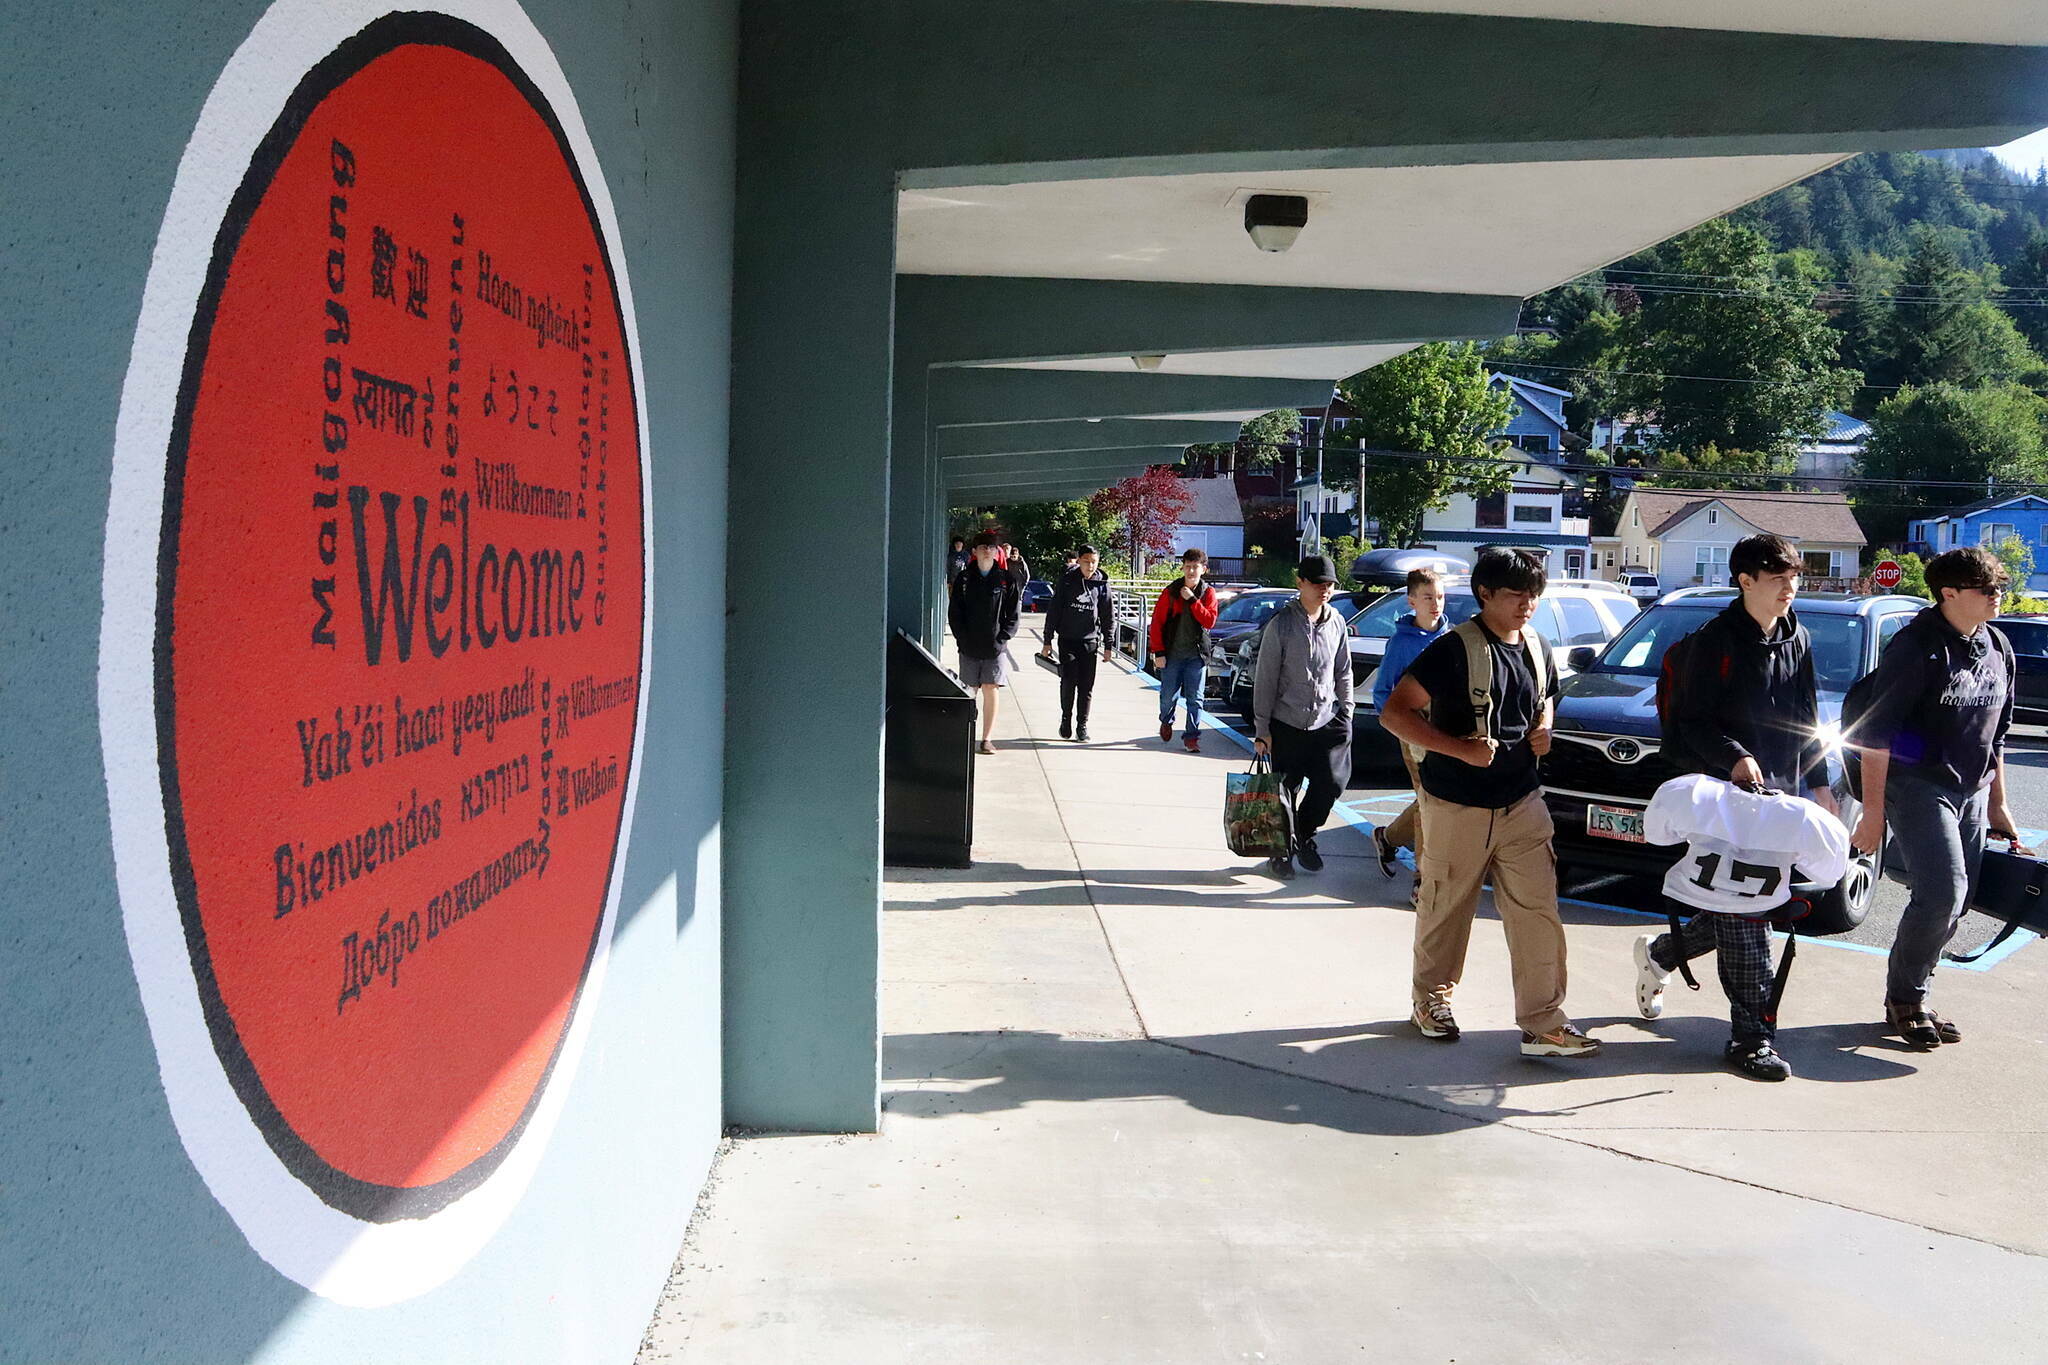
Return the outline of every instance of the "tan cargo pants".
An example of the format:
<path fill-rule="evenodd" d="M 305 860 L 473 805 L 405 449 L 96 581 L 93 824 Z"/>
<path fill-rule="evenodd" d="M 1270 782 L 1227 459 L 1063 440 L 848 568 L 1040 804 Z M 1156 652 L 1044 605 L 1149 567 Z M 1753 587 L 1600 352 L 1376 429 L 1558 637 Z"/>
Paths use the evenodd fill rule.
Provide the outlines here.
<path fill-rule="evenodd" d="M 1400 752 L 1408 773 L 1410 786 L 1418 797 L 1385 827 L 1384 835 L 1390 847 L 1413 849 L 1419 870 L 1424 851 L 1423 833 L 1419 816 L 1421 785 L 1416 760 L 1406 744 L 1400 744 Z"/>
<path fill-rule="evenodd" d="M 1414 943 L 1413 994 L 1417 1007 L 1449 998 L 1461 978 L 1482 883 L 1492 881 L 1495 905 L 1507 937 L 1517 1021 L 1524 1032 L 1543 1035 L 1569 1021 L 1563 1007 L 1566 988 L 1566 943 L 1558 911 L 1552 819 L 1539 791 L 1501 810 L 1455 804 L 1419 792 L 1420 822 L 1427 848 L 1420 860 L 1420 890 Z"/>

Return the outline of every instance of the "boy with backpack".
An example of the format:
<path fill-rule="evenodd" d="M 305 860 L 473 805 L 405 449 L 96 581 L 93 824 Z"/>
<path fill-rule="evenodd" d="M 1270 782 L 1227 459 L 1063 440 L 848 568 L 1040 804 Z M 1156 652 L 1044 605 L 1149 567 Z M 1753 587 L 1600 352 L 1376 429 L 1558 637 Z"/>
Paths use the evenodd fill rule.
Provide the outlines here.
<path fill-rule="evenodd" d="M 993 533 L 982 532 L 970 542 L 970 561 L 954 579 L 949 599 L 949 625 L 957 643 L 962 684 L 979 692 L 981 735 L 976 752 L 986 755 L 995 753 L 992 737 L 998 707 L 998 690 L 1007 680 L 1007 645 L 1020 625 L 1021 587 L 998 561 L 999 540 Z"/>
<path fill-rule="evenodd" d="M 1792 609 L 1800 584 L 1801 562 L 1795 546 L 1777 535 L 1754 535 L 1731 547 L 1727 568 L 1739 591 L 1727 608 L 1668 648 L 1662 661 L 1657 698 L 1665 759 L 1681 774 L 1703 774 L 1745 787 L 1804 794 L 1832 816 L 1837 811 L 1825 749 L 1818 732 L 1818 705 L 1810 637 Z M 1719 977 L 1730 1004 L 1731 1037 L 1724 1054 L 1730 1067 L 1757 1080 L 1780 1081 L 1790 1077 L 1790 1067 L 1776 1051 L 1769 911 L 1790 897 L 1772 886 L 1777 901 L 1735 913 L 1703 908 L 1713 888 L 1666 900 L 1673 930 L 1640 936 L 1635 942 L 1638 1011 L 1646 1018 L 1659 1017 L 1668 976 L 1693 958 L 1716 952 Z"/>
<path fill-rule="evenodd" d="M 1099 570 L 1099 556 L 1094 546 L 1082 545 L 1072 566 L 1063 573 L 1047 611 L 1043 655 L 1050 660 L 1058 652 L 1061 708 L 1060 738 L 1088 742 L 1088 725 L 1099 652 L 1101 662 L 1111 661 L 1114 635 L 1114 610 L 1107 576 Z"/>
<path fill-rule="evenodd" d="M 1167 586 L 1156 599 L 1149 627 L 1149 653 L 1160 680 L 1160 740 L 1171 743 L 1177 701 L 1184 699 L 1186 722 L 1183 747 L 1190 753 L 1199 753 L 1199 727 L 1209 646 L 1208 630 L 1215 625 L 1219 608 L 1216 593 L 1205 577 L 1206 552 L 1192 547 L 1182 554 L 1182 576 Z"/>
<path fill-rule="evenodd" d="M 1525 551 L 1490 549 L 1480 555 L 1470 579 L 1481 613 L 1424 648 L 1392 691 L 1381 723 L 1397 739 L 1426 751 L 1418 766 L 1423 846 L 1415 936 L 1412 1023 L 1425 1037 L 1450 1043 L 1461 1035 L 1449 1001 L 1460 978 L 1482 884 L 1490 879 L 1508 942 L 1522 1054 L 1582 1058 L 1600 1048 L 1564 1014 L 1566 943 L 1557 904 L 1552 820 L 1538 785 L 1538 760 L 1551 746 L 1551 709 L 1557 686 L 1546 643 L 1528 626 L 1548 579 L 1540 560 Z"/>
<path fill-rule="evenodd" d="M 1934 969 L 1973 897 L 1986 835 L 2019 843 L 2005 783 L 2003 747 L 2012 719 L 2015 664 L 2010 643 L 1989 623 L 1999 612 L 2008 575 L 1999 560 L 1983 548 L 1961 548 L 1938 555 L 1925 566 L 1926 585 L 1937 602 L 1919 613 L 1888 643 L 1873 673 L 1853 688 L 1844 708 L 1845 732 L 1861 758 L 1862 813 L 1850 841 L 1858 853 L 1877 854 L 1888 826 L 1904 860 L 1910 894 L 1889 956 L 1885 1004 L 1886 1026 L 1917 1048 L 1961 1042 L 1961 1029 L 1925 1004 Z"/>
<path fill-rule="evenodd" d="M 1418 567 L 1407 574 L 1406 595 L 1410 613 L 1400 618 L 1374 678 L 1373 697 L 1375 708 L 1383 714 L 1395 685 L 1416 657 L 1445 632 L 1444 611 L 1445 593 L 1437 570 Z M 1413 848 L 1418 867 L 1424 854 L 1417 798 L 1386 826 L 1375 826 L 1371 835 L 1381 871 L 1387 878 L 1394 875 L 1397 848 Z M 1420 785 L 1415 754 L 1404 744 L 1398 747 L 1409 776 L 1410 789 L 1419 793 Z M 1411 907 L 1417 903 L 1420 878 L 1410 896 Z"/>

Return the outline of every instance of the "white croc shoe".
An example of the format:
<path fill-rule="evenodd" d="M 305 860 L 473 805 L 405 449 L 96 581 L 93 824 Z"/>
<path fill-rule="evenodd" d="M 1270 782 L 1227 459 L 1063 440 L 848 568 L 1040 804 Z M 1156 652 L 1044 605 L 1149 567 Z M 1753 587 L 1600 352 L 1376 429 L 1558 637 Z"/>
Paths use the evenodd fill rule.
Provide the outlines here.
<path fill-rule="evenodd" d="M 1649 950 L 1657 935 L 1646 933 L 1637 937 L 1634 944 L 1634 959 L 1638 970 L 1636 997 L 1639 1012 L 1644 1018 L 1655 1019 L 1663 1012 L 1663 997 L 1671 972 L 1658 966 Z"/>

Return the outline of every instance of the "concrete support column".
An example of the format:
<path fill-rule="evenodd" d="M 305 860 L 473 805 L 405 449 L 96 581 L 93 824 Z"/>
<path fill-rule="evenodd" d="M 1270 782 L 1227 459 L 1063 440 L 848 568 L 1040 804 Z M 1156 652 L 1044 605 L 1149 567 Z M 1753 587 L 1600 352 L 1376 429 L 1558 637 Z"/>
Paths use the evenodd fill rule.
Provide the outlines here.
<path fill-rule="evenodd" d="M 893 390 L 890 483 L 890 531 L 887 564 L 887 614 L 889 630 L 903 629 L 930 646 L 936 642 L 927 636 L 934 595 L 944 593 L 942 563 L 933 556 L 932 488 L 937 481 L 937 458 L 930 435 L 929 411 L 930 369 L 916 338 L 922 333 L 916 317 L 906 314 L 898 316 Z"/>
<path fill-rule="evenodd" d="M 801 6 L 762 4 L 744 10 L 734 305 L 723 876 L 725 1098 L 728 1122 L 770 1130 L 871 1131 L 878 1125 L 881 766 L 886 611 L 883 596 L 862 586 L 884 570 L 888 544 L 895 186 L 842 118 L 818 119 L 817 111 L 861 108 L 860 71 L 782 58 L 809 21 Z M 819 415 L 831 415 L 831 446 L 821 449 Z"/>

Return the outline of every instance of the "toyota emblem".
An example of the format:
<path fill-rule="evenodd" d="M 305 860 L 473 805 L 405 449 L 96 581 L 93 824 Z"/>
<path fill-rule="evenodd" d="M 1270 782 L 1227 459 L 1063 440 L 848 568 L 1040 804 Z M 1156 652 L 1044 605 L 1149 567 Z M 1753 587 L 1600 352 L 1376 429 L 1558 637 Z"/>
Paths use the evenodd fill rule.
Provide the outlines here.
<path fill-rule="evenodd" d="M 1636 762 L 1642 757 L 1643 751 L 1641 744 L 1636 740 L 1624 737 L 1610 740 L 1605 748 L 1606 755 L 1611 760 L 1620 764 L 1631 764 Z"/>

